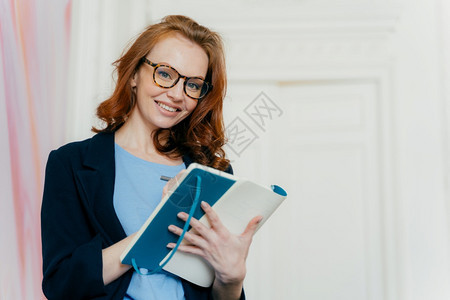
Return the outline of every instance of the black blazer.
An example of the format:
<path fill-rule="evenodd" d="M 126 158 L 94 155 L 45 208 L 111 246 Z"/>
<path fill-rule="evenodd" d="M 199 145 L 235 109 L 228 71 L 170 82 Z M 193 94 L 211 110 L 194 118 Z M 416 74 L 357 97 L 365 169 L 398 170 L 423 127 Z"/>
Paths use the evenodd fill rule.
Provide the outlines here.
<path fill-rule="evenodd" d="M 112 283 L 104 286 L 102 275 L 102 249 L 107 247 L 123 239 L 126 235 L 115 212 L 113 205 L 113 197 L 115 174 L 114 133 L 100 133 L 91 138 L 84 141 L 71 143 L 51 152 L 47 162 L 42 206 L 41 211 L 41 223 L 43 262 L 43 291 L 48 299 L 123 299 L 130 282 L 133 268 Z M 211 288 L 203 288 L 182 280 L 186 299 L 212 299 Z M 182 158 L 187 166 L 193 161 L 187 156 Z M 245 299 L 244 292 L 240 299 Z M 227 171 L 232 173 L 231 166 Z"/>

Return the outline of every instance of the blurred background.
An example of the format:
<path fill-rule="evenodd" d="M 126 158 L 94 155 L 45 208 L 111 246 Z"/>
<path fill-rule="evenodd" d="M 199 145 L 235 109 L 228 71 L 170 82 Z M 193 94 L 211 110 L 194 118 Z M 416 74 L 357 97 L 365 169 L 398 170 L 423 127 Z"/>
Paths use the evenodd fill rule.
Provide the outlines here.
<path fill-rule="evenodd" d="M 95 107 L 110 95 L 114 85 L 112 64 L 132 40 L 148 25 L 169 14 L 184 14 L 222 34 L 226 45 L 229 86 L 225 103 L 225 120 L 229 142 L 226 149 L 237 175 L 265 184 L 279 184 L 288 191 L 288 198 L 255 236 L 248 260 L 248 271 L 245 287 L 248 299 L 363 300 L 395 300 L 450 299 L 449 201 L 450 137 L 450 2 L 446 0 L 278 0 L 181 1 L 125 0 L 0 0 L 0 299 L 44 299 L 41 290 L 42 271 L 39 217 L 45 165 L 49 151 L 71 141 L 89 138 L 91 126 L 99 124 L 95 117 Z"/>

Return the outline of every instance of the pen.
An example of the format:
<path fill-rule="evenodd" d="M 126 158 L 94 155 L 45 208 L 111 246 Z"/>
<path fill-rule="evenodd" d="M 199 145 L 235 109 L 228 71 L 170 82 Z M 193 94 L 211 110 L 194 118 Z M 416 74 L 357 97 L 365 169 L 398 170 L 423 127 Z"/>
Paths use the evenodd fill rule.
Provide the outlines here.
<path fill-rule="evenodd" d="M 161 180 L 168 181 L 173 178 L 171 177 L 170 177 L 162 175 L 160 178 Z"/>

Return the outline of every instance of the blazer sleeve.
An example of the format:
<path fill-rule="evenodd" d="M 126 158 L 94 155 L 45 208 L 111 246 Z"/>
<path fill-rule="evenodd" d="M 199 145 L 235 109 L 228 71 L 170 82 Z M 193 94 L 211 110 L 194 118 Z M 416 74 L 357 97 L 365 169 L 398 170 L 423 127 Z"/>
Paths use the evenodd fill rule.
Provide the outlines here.
<path fill-rule="evenodd" d="M 50 153 L 46 167 L 43 199 L 41 211 L 41 226 L 43 261 L 43 292 L 49 300 L 56 299 L 89 299 L 105 295 L 105 289 L 102 274 L 102 238 L 93 232 L 89 225 L 86 214 L 86 208 L 81 203 L 75 181 L 74 172 L 71 167 L 69 158 L 62 159 L 56 150 Z"/>

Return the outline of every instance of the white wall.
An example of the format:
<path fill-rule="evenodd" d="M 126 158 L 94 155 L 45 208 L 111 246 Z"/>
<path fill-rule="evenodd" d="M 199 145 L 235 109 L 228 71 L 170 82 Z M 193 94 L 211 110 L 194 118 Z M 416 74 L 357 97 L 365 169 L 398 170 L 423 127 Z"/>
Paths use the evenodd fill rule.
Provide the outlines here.
<path fill-rule="evenodd" d="M 266 184 L 277 183 L 287 188 L 290 197 L 256 236 L 249 256 L 246 289 L 249 299 L 380 299 L 393 300 L 450 299 L 448 258 L 449 142 L 450 125 L 448 104 L 450 61 L 446 50 L 450 50 L 449 7 L 445 0 L 383 1 L 233 1 L 139 1 L 127 5 L 117 1 L 79 1 L 74 3 L 71 96 L 73 108 L 68 111 L 68 140 L 88 136 L 95 107 L 107 94 L 111 87 L 110 64 L 118 57 L 126 41 L 147 24 L 173 13 L 186 14 L 222 33 L 226 41 L 229 75 L 229 90 L 226 102 L 225 114 L 229 132 L 235 125 L 247 128 L 248 148 L 231 143 L 228 151 L 237 174 Z M 256 109 L 266 113 L 266 117 L 255 118 Z"/>
<path fill-rule="evenodd" d="M 396 37 L 395 87 L 394 87 L 397 135 L 394 143 L 397 154 L 396 167 L 397 193 L 399 201 L 398 214 L 401 221 L 399 251 L 402 259 L 401 263 L 403 296 L 409 299 L 446 299 L 450 297 L 448 287 L 449 280 L 448 265 L 448 217 L 447 208 L 449 196 L 445 181 L 446 177 L 445 163 L 448 159 L 448 152 L 444 152 L 444 146 L 448 141 L 445 135 L 445 100 L 443 96 L 444 86 L 449 84 L 442 85 L 440 66 L 444 63 L 441 50 L 442 43 L 440 34 L 449 35 L 448 27 L 440 27 L 440 13 L 436 1 L 415 1 L 411 3 L 404 3 Z"/>
<path fill-rule="evenodd" d="M 446 205 L 446 212 L 448 217 L 450 214 L 450 207 L 448 203 L 450 199 L 450 121 L 450 3 L 445 0 L 440 0 L 436 6 L 438 11 L 437 17 L 439 36 L 438 34 L 439 42 L 438 46 L 439 54 L 439 68 L 440 72 L 439 81 L 440 87 L 442 94 L 442 100 L 443 130 L 442 134 L 443 144 L 445 181 L 446 199 L 445 197 Z M 450 224 L 449 220 L 447 220 L 447 226 L 449 226 Z M 450 235 L 447 235 L 447 240 L 449 240 Z"/>
<path fill-rule="evenodd" d="M 92 136 L 91 127 L 101 125 L 95 115 L 95 110 L 99 103 L 109 97 L 114 85 L 112 63 L 117 60 L 130 41 L 149 24 L 148 1 L 144 0 L 133 0 L 132 5 L 127 1 L 111 1 L 107 0 L 91 1 L 84 0 L 72 2 L 72 24 L 70 58 L 67 117 L 66 122 L 67 126 L 66 140 L 71 141 L 86 138 Z"/>

